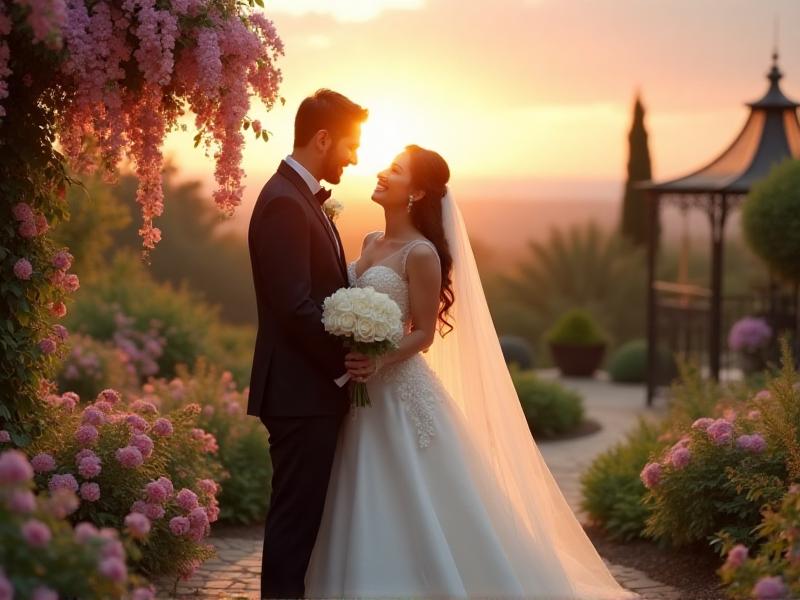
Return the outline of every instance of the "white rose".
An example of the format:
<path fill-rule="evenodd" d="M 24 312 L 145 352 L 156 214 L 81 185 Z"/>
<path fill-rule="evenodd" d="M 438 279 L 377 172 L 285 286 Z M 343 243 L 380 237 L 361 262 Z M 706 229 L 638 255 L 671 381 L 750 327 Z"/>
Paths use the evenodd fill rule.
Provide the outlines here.
<path fill-rule="evenodd" d="M 338 330 L 348 335 L 352 334 L 355 330 L 356 324 L 356 319 L 355 315 L 351 312 L 347 312 L 340 314 L 337 320 Z"/>
<path fill-rule="evenodd" d="M 356 324 L 354 335 L 356 341 L 363 342 L 372 342 L 375 334 L 375 326 L 373 322 L 367 319 L 359 319 Z"/>
<path fill-rule="evenodd" d="M 375 332 L 374 337 L 376 341 L 382 341 L 387 340 L 390 332 L 390 326 L 385 322 L 377 322 L 375 325 Z"/>

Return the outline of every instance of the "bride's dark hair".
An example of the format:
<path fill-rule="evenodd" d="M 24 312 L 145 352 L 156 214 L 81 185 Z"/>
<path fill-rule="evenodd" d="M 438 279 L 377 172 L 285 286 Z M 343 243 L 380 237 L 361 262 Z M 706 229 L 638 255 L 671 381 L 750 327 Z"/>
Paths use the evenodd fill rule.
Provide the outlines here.
<path fill-rule="evenodd" d="M 446 162 L 439 154 L 416 145 L 409 145 L 405 149 L 409 156 L 412 187 L 424 192 L 423 196 L 412 204 L 410 214 L 413 225 L 436 247 L 440 259 L 441 273 L 440 305 L 438 314 L 440 335 L 444 336 L 453 329 L 453 325 L 448 321 L 449 311 L 454 302 L 454 298 L 451 275 L 453 262 L 444 231 L 442 209 L 442 200 L 447 190 L 445 185 L 449 182 L 450 171 Z"/>

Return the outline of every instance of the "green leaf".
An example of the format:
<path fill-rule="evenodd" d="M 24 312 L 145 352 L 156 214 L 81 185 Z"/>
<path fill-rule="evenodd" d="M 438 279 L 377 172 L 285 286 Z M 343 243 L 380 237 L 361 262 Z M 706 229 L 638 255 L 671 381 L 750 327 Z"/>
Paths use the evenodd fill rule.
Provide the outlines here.
<path fill-rule="evenodd" d="M 244 130 L 248 130 L 250 126 L 250 122 L 245 120 L 243 123 L 243 128 Z"/>
<path fill-rule="evenodd" d="M 269 140 L 269 136 L 266 130 L 262 130 L 261 135 L 261 136 L 264 141 L 268 141 Z"/>

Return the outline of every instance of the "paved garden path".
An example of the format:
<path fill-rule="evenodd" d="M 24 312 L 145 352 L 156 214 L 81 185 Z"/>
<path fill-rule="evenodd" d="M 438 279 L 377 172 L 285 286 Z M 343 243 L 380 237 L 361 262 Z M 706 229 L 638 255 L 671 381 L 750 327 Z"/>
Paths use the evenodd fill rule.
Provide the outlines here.
<path fill-rule="evenodd" d="M 624 437 L 624 433 L 634 426 L 639 415 L 655 418 L 664 408 L 645 409 L 643 387 L 616 385 L 599 378 L 592 380 L 566 379 L 560 381 L 581 393 L 584 397 L 587 416 L 601 423 L 603 427 L 599 432 L 579 438 L 540 443 L 539 447 L 546 462 L 571 506 L 581 520 L 585 517 L 579 507 L 580 495 L 579 477 L 595 456 Z M 159 587 L 159 598 L 238 598 L 247 599 L 258 598 L 261 549 L 260 526 L 255 526 L 254 531 L 246 535 L 240 534 L 236 537 L 212 536 L 211 540 L 218 549 L 218 557 L 205 563 L 192 578 L 179 584 L 174 595 L 169 583 L 163 582 Z M 679 590 L 654 580 L 636 569 L 608 563 L 610 570 L 622 585 L 641 594 L 644 600 L 680 600 Z M 540 371 L 542 378 L 555 379 L 559 377 L 553 370 Z"/>

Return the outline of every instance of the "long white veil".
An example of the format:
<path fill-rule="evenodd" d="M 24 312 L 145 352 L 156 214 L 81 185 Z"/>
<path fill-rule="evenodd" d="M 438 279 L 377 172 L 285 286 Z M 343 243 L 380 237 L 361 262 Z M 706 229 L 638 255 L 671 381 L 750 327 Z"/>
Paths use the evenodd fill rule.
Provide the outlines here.
<path fill-rule="evenodd" d="M 461 212 L 448 191 L 443 200 L 444 229 L 453 259 L 453 290 L 456 299 L 451 312 L 455 329 L 444 337 L 438 336 L 425 357 L 463 413 L 469 433 L 488 462 L 508 503 L 507 507 L 520 527 L 555 554 L 579 597 L 594 598 L 638 597 L 622 589 L 610 573 L 585 533 L 555 481 L 531 436 L 500 347 L 490 314 Z"/>

